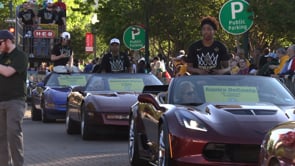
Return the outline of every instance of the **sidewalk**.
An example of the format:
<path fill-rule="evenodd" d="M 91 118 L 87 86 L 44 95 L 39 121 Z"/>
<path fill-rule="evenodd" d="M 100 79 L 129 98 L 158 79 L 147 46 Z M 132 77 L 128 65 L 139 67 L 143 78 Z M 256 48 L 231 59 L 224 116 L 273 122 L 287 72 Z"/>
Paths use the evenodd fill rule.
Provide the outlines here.
<path fill-rule="evenodd" d="M 25 111 L 24 119 L 31 119 L 31 107 L 29 104 L 27 107 L 26 113 Z"/>

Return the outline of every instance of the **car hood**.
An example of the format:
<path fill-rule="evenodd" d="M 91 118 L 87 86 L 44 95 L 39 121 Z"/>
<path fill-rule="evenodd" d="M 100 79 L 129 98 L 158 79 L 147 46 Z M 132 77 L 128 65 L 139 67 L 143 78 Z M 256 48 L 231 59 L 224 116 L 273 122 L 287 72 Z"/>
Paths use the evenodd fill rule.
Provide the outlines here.
<path fill-rule="evenodd" d="M 44 97 L 46 98 L 50 98 L 56 103 L 66 103 L 67 97 L 71 90 L 71 88 L 46 88 L 44 91 Z"/>
<path fill-rule="evenodd" d="M 92 104 L 96 109 L 104 112 L 128 112 L 130 111 L 130 107 L 137 101 L 138 94 L 136 93 L 119 93 L 113 92 L 115 93 L 97 94 L 91 94 L 87 95 L 85 99 L 85 103 Z"/>
<path fill-rule="evenodd" d="M 191 107 L 188 108 L 193 115 L 205 125 L 211 135 L 219 140 L 227 141 L 230 140 L 235 140 L 240 143 L 245 142 L 261 143 L 262 140 L 269 129 L 280 123 L 285 122 L 289 120 L 282 110 L 278 107 L 270 103 L 242 103 L 238 104 L 226 103 L 206 103 L 199 106 L 193 108 Z"/>

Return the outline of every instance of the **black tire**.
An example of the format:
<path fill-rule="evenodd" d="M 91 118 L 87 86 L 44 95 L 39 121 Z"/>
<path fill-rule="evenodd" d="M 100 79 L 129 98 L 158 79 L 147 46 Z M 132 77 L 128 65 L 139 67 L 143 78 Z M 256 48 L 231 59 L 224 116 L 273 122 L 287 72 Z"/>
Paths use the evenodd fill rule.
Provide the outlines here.
<path fill-rule="evenodd" d="M 87 122 L 86 116 L 85 113 L 86 115 L 85 111 L 82 111 L 81 124 L 80 123 L 81 132 L 81 136 L 83 140 L 90 140 L 94 139 L 94 135 L 91 131 L 91 129 L 88 123 Z"/>
<path fill-rule="evenodd" d="M 158 144 L 158 165 L 161 166 L 169 166 L 171 165 L 170 148 L 169 144 L 168 135 L 169 132 L 166 124 L 164 122 L 160 125 L 159 130 L 159 134 L 158 139 L 159 137 Z M 163 134 L 162 136 L 160 135 Z"/>
<path fill-rule="evenodd" d="M 134 120 L 135 119 L 131 118 L 129 130 L 129 134 L 128 151 L 129 161 L 131 166 L 144 166 L 148 165 L 148 162 L 144 160 L 139 158 L 138 143 L 138 137 L 136 127 L 136 123 L 135 125 Z"/>
<path fill-rule="evenodd" d="M 32 121 L 41 121 L 42 119 L 41 115 L 41 111 L 36 109 L 34 105 L 35 104 L 32 104 L 31 109 L 31 117 Z"/>
<path fill-rule="evenodd" d="M 71 134 L 69 135 L 75 134 L 79 134 L 80 132 L 80 130 L 79 123 L 71 119 L 67 111 L 66 122 L 66 130 L 67 134 Z"/>
<path fill-rule="evenodd" d="M 41 115 L 43 123 L 55 122 L 54 121 L 56 120 L 54 119 L 49 119 L 47 116 L 46 112 L 42 109 L 41 112 L 42 115 Z"/>
<path fill-rule="evenodd" d="M 281 166 L 280 163 L 277 158 L 271 158 L 269 162 L 268 166 Z"/>

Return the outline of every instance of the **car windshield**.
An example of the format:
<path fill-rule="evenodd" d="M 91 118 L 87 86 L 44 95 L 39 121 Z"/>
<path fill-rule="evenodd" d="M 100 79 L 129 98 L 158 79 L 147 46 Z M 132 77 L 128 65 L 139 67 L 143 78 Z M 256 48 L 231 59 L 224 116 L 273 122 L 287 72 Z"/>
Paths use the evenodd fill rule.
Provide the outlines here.
<path fill-rule="evenodd" d="M 147 85 L 162 85 L 162 82 L 152 74 L 97 74 L 92 77 L 89 81 L 86 86 L 86 91 L 105 91 L 124 92 L 142 92 L 144 86 Z"/>
<path fill-rule="evenodd" d="M 52 73 L 46 82 L 45 86 L 56 87 L 60 87 L 77 86 L 85 86 L 89 77 L 90 77 L 90 74 L 64 74 Z"/>
<path fill-rule="evenodd" d="M 270 77 L 250 76 L 244 77 L 246 76 L 190 76 L 177 79 L 173 80 L 173 85 L 171 85 L 173 90 L 169 92 L 170 94 L 172 103 L 177 104 L 199 104 L 209 102 L 216 102 L 220 103 L 231 102 L 241 102 L 254 103 L 263 102 L 272 103 L 278 105 L 294 105 L 295 103 L 293 95 L 289 92 L 287 88 L 278 80 Z"/>

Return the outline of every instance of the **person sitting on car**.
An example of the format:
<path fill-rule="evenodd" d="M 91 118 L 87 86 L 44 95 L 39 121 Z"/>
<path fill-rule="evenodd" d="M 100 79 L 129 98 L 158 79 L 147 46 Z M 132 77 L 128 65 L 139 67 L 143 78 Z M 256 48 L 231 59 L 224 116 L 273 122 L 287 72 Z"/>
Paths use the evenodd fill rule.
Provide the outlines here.
<path fill-rule="evenodd" d="M 175 93 L 180 96 L 178 96 L 177 103 L 181 104 L 190 103 L 201 103 L 201 100 L 197 93 L 196 89 L 193 83 L 192 83 L 188 81 L 184 81 L 179 84 L 178 93 Z"/>

